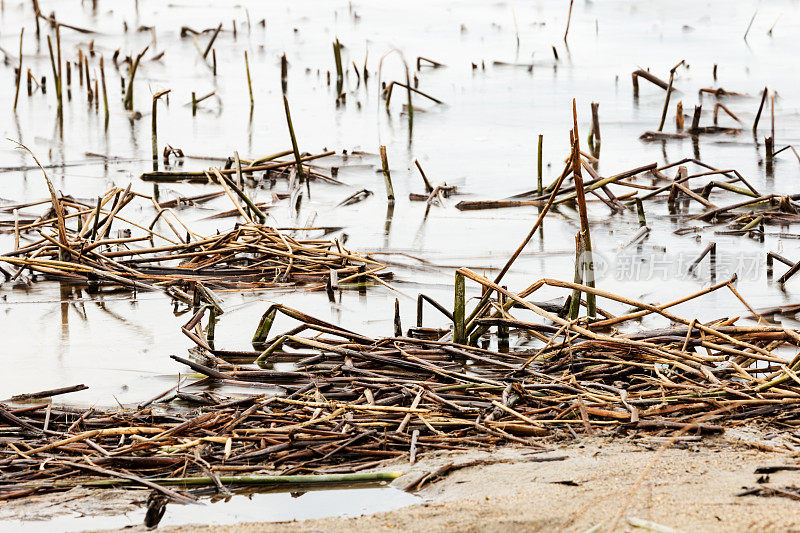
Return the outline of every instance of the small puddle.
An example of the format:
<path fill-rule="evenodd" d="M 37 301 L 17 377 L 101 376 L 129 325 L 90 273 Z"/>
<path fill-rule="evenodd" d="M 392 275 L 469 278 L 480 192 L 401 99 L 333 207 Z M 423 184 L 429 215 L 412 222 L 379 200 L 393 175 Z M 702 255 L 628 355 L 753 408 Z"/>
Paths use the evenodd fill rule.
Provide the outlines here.
<path fill-rule="evenodd" d="M 345 488 L 304 492 L 285 492 L 238 494 L 202 506 L 169 504 L 159 526 L 174 526 L 191 524 L 222 525 L 246 522 L 274 522 L 332 517 L 353 517 L 398 509 L 421 501 L 420 497 L 386 486 L 375 486 L 368 488 Z M 87 515 L 80 511 L 74 510 L 50 519 L 38 519 L 32 516 L 17 520 L 0 520 L 0 531 L 49 532 L 57 531 L 66 532 L 108 529 L 142 525 L 147 507 L 143 506 L 136 510 L 120 514 L 100 515 Z M 145 499 L 148 493 L 143 491 L 140 498 Z"/>

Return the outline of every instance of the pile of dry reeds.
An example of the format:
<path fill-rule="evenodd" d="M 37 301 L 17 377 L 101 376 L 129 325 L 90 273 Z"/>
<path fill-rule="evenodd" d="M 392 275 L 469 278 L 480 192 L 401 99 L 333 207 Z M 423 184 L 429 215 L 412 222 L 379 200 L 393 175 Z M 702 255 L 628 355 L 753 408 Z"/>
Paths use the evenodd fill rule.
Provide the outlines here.
<path fill-rule="evenodd" d="M 469 270 L 458 269 L 453 313 L 430 298 L 420 297 L 447 317 L 453 327 L 422 327 L 421 306 L 417 325 L 404 334 L 397 318 L 393 337 L 374 339 L 281 305 L 269 306 L 255 329 L 252 352 L 213 349 L 214 314 L 204 330 L 202 323 L 212 305 L 201 305 L 182 331 L 196 342 L 200 358 L 172 357 L 205 377 L 191 386 L 176 386 L 133 410 L 110 412 L 87 409 L 56 408 L 46 404 L 0 410 L 5 447 L 0 460 L 0 498 L 20 497 L 43 491 L 63 490 L 79 484 L 96 487 L 127 484 L 153 488 L 176 500 L 190 497 L 165 485 L 214 485 L 282 482 L 256 473 L 276 473 L 285 476 L 312 474 L 355 474 L 394 459 L 435 451 L 488 447 L 505 442 L 545 451 L 548 439 L 603 432 L 713 435 L 728 427 L 752 423 L 792 429 L 800 422 L 800 358 L 787 359 L 784 352 L 796 353 L 800 335 L 792 330 L 766 325 L 735 325 L 735 319 L 704 323 L 674 315 L 669 308 L 716 290 L 733 288 L 733 279 L 662 305 L 647 304 L 581 284 L 542 279 L 516 294 Z M 536 290 L 547 285 L 634 307 L 629 313 L 615 317 L 598 305 L 599 318 L 566 319 L 564 314 L 528 299 Z M 660 315 L 675 324 L 669 328 L 622 333 L 618 328 L 652 314 Z M 481 285 L 483 298 L 470 316 L 464 307 L 463 281 L 468 279 Z M 219 394 L 196 386 L 214 384 L 252 387 L 253 394 Z M 269 334 L 279 312 L 299 325 L 276 335 Z M 501 351 L 478 347 L 482 340 L 496 340 L 516 347 Z M 196 406 L 192 411 L 167 412 L 161 407 L 173 401 Z M 274 370 L 274 363 L 291 363 L 291 370 Z"/>
<path fill-rule="evenodd" d="M 386 276 L 384 264 L 351 252 L 334 239 L 298 239 L 265 223 L 267 206 L 255 204 L 239 187 L 216 171 L 223 192 L 206 194 L 189 199 L 196 204 L 227 194 L 236 210 L 219 214 L 226 216 L 238 216 L 243 221 L 229 231 L 211 236 L 202 235 L 183 222 L 174 208 L 178 201 L 160 203 L 152 197 L 115 187 L 97 199 L 96 205 L 67 196 L 57 195 L 48 180 L 52 198 L 47 201 L 4 208 L 14 214 L 13 224 L 5 224 L 14 234 L 14 249 L 0 256 L 0 261 L 12 268 L 0 268 L 7 279 L 15 279 L 28 270 L 47 277 L 84 283 L 94 286 L 112 284 L 147 290 L 167 290 L 172 296 L 190 303 L 200 300 L 216 304 L 211 288 L 262 289 L 310 282 L 367 283 Z M 18 210 L 49 203 L 49 209 L 41 216 L 21 219 Z M 133 205 L 128 211 L 154 209 L 152 221 L 143 222 L 127 216 L 124 207 Z M 20 241 L 27 237 L 32 241 L 26 245 Z"/>

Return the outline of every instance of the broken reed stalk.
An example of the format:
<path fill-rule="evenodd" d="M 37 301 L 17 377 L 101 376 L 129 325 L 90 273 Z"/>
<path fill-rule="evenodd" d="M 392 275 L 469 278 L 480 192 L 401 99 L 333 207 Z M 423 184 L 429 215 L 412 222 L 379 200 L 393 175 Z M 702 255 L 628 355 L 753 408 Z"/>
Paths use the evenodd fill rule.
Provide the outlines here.
<path fill-rule="evenodd" d="M 563 38 L 566 44 L 571 20 L 572 9 L 573 7 L 574 0 L 570 0 L 568 15 L 568 18 L 565 31 L 564 38 Z"/>
<path fill-rule="evenodd" d="M 388 106 L 391 95 L 391 90 L 395 83 L 391 83 L 386 87 L 387 91 L 384 91 L 381 86 L 383 61 L 392 53 L 396 53 L 399 55 L 405 71 L 406 82 L 405 86 L 407 90 L 407 104 L 409 124 L 409 134 L 411 134 L 413 127 L 413 119 L 414 111 L 412 103 L 412 87 L 410 79 L 410 70 L 406 61 L 401 51 L 397 49 L 392 49 L 384 54 L 380 60 L 378 70 L 378 85 L 379 95 L 385 98 L 386 102 L 386 108 L 388 114 Z"/>
<path fill-rule="evenodd" d="M 386 148 L 383 144 L 379 147 L 379 151 L 382 165 L 382 172 L 384 176 L 384 180 L 386 189 L 387 198 L 390 204 L 393 204 L 395 200 L 395 196 L 394 192 L 389 168 L 387 155 Z"/>
<path fill-rule="evenodd" d="M 583 181 L 582 177 L 579 133 L 578 129 L 576 100 L 573 98 L 573 112 L 574 146 L 572 156 L 572 169 L 576 192 L 576 200 L 578 204 L 581 229 L 583 233 L 584 245 L 586 260 L 582 262 L 585 269 L 585 276 L 586 284 L 590 287 L 594 287 L 594 268 L 592 256 L 592 249 L 591 240 Z M 594 294 L 589 293 L 586 298 L 587 304 L 587 313 L 590 318 L 594 318 L 596 314 L 596 304 Z"/>
<path fill-rule="evenodd" d="M 765 87 L 762 93 L 761 99 L 755 119 L 753 125 L 752 129 L 754 133 L 756 133 L 763 109 L 766 102 L 767 97 L 768 93 L 768 87 Z"/>
<path fill-rule="evenodd" d="M 394 310 L 394 323 L 393 321 L 394 329 L 394 336 L 399 338 L 403 336 L 403 331 L 400 312 L 399 299 L 395 297 Z"/>
<path fill-rule="evenodd" d="M 233 485 L 256 486 L 278 485 L 307 486 L 331 484 L 368 483 L 382 481 L 391 481 L 404 475 L 400 472 L 369 472 L 365 473 L 341 474 L 278 475 L 274 476 L 202 476 L 155 478 L 149 481 L 162 485 L 201 486 L 220 483 Z M 134 480 L 114 479 L 106 479 L 82 482 L 79 484 L 91 487 L 101 487 L 136 484 L 140 482 Z M 60 486 L 66 487 L 74 485 L 69 483 Z"/>
<path fill-rule="evenodd" d="M 288 63 L 285 52 L 281 58 L 281 79 L 282 91 L 285 95 L 288 87 Z"/>
<path fill-rule="evenodd" d="M 601 144 L 601 138 L 599 122 L 599 115 L 598 113 L 599 103 L 591 103 L 592 125 L 589 140 L 589 145 L 595 158 L 599 157 L 599 155 Z"/>
<path fill-rule="evenodd" d="M 701 253 L 690 265 L 688 269 L 688 273 L 692 274 L 696 268 L 705 256 L 710 254 L 710 260 L 712 271 L 715 267 L 716 261 L 716 242 L 710 242 L 707 246 Z"/>
<path fill-rule="evenodd" d="M 285 95 L 283 97 L 286 117 L 292 145 L 292 149 L 294 154 L 297 175 L 300 182 L 304 182 L 305 176 L 302 166 L 302 160 L 295 134 L 293 126 L 288 101 Z"/>
<path fill-rule="evenodd" d="M 63 87 L 62 80 L 63 80 L 62 71 L 61 43 L 60 36 L 60 25 L 56 22 L 54 26 L 56 38 L 56 45 L 57 59 L 58 73 L 56 81 L 57 86 L 59 95 L 61 95 Z M 88 75 L 88 68 L 87 70 L 87 77 Z"/>
<path fill-rule="evenodd" d="M 88 63 L 88 54 L 84 56 L 86 76 L 87 101 L 91 107 L 91 105 L 93 98 L 93 93 L 91 84 L 89 64 Z"/>
<path fill-rule="evenodd" d="M 157 122 L 157 103 L 160 98 L 170 92 L 172 90 L 169 89 L 161 91 L 152 96 L 152 113 L 151 117 L 152 119 L 151 123 L 152 133 L 152 158 L 155 164 L 158 160 Z"/>
<path fill-rule="evenodd" d="M 585 250 L 584 246 L 585 238 L 580 230 L 575 237 L 575 255 L 574 278 L 574 283 L 579 284 L 583 284 L 584 260 L 584 256 Z M 571 295 L 568 316 L 570 320 L 576 320 L 579 315 L 581 299 L 581 291 L 575 288 Z"/>
<path fill-rule="evenodd" d="M 765 155 L 767 164 L 771 166 L 773 161 L 774 151 L 774 140 L 771 136 L 765 138 Z"/>
<path fill-rule="evenodd" d="M 108 101 L 104 68 L 104 57 L 101 55 L 99 64 L 100 66 L 101 84 L 102 88 L 104 111 L 104 123 L 106 128 L 108 127 L 109 119 L 109 112 Z"/>
<path fill-rule="evenodd" d="M 392 81 L 387 87 L 385 92 L 386 96 L 386 104 L 388 108 L 393 92 L 393 87 L 396 85 L 404 88 L 422 96 L 440 105 L 444 104 L 443 101 L 413 87 L 410 87 L 406 84 L 396 81 Z"/>
<path fill-rule="evenodd" d="M 714 107 L 713 116 L 713 123 L 716 127 L 718 120 L 719 110 L 721 109 L 732 118 L 741 124 L 741 120 L 729 109 L 723 104 L 719 102 L 716 102 Z"/>
<path fill-rule="evenodd" d="M 342 93 L 343 89 L 343 84 L 344 74 L 342 61 L 341 56 L 341 45 L 337 37 L 333 43 L 333 49 L 335 64 L 337 85 L 337 98 L 339 98 Z"/>
<path fill-rule="evenodd" d="M 409 122 L 409 130 L 413 129 L 413 121 L 414 111 L 412 101 L 412 90 L 408 65 L 405 61 L 404 57 L 401 56 L 405 70 L 406 81 L 407 97 L 407 103 Z"/>
<path fill-rule="evenodd" d="M 769 97 L 770 99 L 770 117 L 771 125 L 770 123 L 771 131 L 771 137 L 774 143 L 775 135 L 775 114 L 774 97 L 774 93 L 770 93 Z"/>
<path fill-rule="evenodd" d="M 23 55 L 23 45 L 24 27 L 22 27 L 20 32 L 19 53 L 19 61 L 16 80 L 15 95 L 14 100 L 13 109 L 16 110 L 18 101 L 19 91 L 20 86 L 23 73 L 22 69 Z"/>
<path fill-rule="evenodd" d="M 133 94 L 134 80 L 141 59 L 145 54 L 149 48 L 148 44 L 136 57 L 131 63 L 129 69 L 129 77 L 123 101 L 124 109 L 129 111 L 133 111 Z"/>
<path fill-rule="evenodd" d="M 678 101 L 676 108 L 676 129 L 678 132 L 682 132 L 684 128 L 684 123 L 683 106 L 682 101 Z"/>
<path fill-rule="evenodd" d="M 640 198 L 636 198 L 635 201 L 637 209 L 637 213 L 640 227 L 645 227 L 647 226 L 644 208 L 642 202 Z"/>
<path fill-rule="evenodd" d="M 701 119 L 702 105 L 697 105 L 699 106 L 695 106 L 692 121 L 691 127 L 689 131 L 690 134 L 695 135 L 698 133 L 700 120 Z"/>
<path fill-rule="evenodd" d="M 209 53 L 210 52 L 215 41 L 222 28 L 222 23 L 220 23 L 211 37 L 207 46 L 202 55 L 203 59 L 206 59 Z"/>
<path fill-rule="evenodd" d="M 454 298 L 453 323 L 454 324 L 453 333 L 453 342 L 457 344 L 466 344 L 465 300 L 465 279 L 463 274 L 456 272 L 455 275 Z"/>
<path fill-rule="evenodd" d="M 666 91 L 665 99 L 664 104 L 662 109 L 662 113 L 658 129 L 658 133 L 662 131 L 665 123 L 670 99 L 673 88 L 674 75 L 676 70 L 684 63 L 684 59 L 670 70 L 670 75 L 668 85 Z"/>
<path fill-rule="evenodd" d="M 541 197 L 543 194 L 543 153 L 542 155 L 543 147 L 543 136 L 541 133 L 538 137 L 537 165 L 537 194 Z"/>
<path fill-rule="evenodd" d="M 756 9 L 749 22 L 745 33 L 743 38 L 745 42 L 747 42 L 747 38 L 757 14 L 758 10 L 759 9 Z"/>
<path fill-rule="evenodd" d="M 52 43 L 50 36 L 47 36 L 48 48 L 50 57 L 51 65 L 55 82 L 54 83 L 56 90 L 58 113 L 61 116 L 63 108 L 62 103 L 62 98 L 60 89 L 60 85 L 58 79 L 58 69 L 55 62 L 56 61 L 55 56 L 53 52 Z"/>
<path fill-rule="evenodd" d="M 429 181 L 420 164 L 416 158 L 414 162 L 423 180 L 425 186 L 426 192 L 430 193 L 433 192 L 434 188 Z"/>
<path fill-rule="evenodd" d="M 254 104 L 254 99 L 252 86 L 251 77 L 249 66 L 248 54 L 245 49 L 244 54 L 246 72 L 246 76 L 248 87 L 250 102 L 251 108 Z"/>

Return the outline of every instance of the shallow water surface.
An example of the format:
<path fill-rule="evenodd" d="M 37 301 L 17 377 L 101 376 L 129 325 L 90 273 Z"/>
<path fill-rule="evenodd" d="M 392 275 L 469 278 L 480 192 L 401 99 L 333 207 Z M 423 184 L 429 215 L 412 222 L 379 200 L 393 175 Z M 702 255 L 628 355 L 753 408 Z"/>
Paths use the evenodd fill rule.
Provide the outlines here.
<path fill-rule="evenodd" d="M 198 170 L 221 164 L 236 150 L 244 159 L 262 156 L 289 148 L 280 81 L 280 55 L 288 59 L 287 93 L 301 150 L 316 153 L 332 148 L 339 155 L 316 161 L 323 173 L 336 166 L 341 186 L 315 181 L 297 211 L 281 200 L 269 208 L 270 222 L 280 227 L 339 226 L 331 235 L 390 264 L 397 292 L 377 285 L 365 293 L 339 291 L 332 303 L 322 291 L 221 292 L 226 311 L 217 328 L 217 348 L 246 350 L 258 319 L 270 302 L 279 302 L 369 335 L 391 334 L 394 298 L 399 298 L 404 327 L 415 323 L 415 298 L 420 291 L 450 306 L 453 269 L 465 265 L 479 272 L 495 273 L 521 241 L 538 214 L 536 206 L 483 211 L 457 211 L 457 201 L 503 199 L 535 187 L 538 134 L 544 136 L 544 184 L 552 183 L 564 166 L 575 97 L 583 142 L 590 128 L 590 102 L 598 102 L 602 143 L 597 171 L 602 177 L 649 163 L 662 165 L 692 156 L 721 169 L 737 169 L 762 194 L 797 194 L 800 164 L 789 149 L 777 157 L 772 173 L 765 168 L 763 139 L 771 130 L 771 111 L 764 114 L 756 136 L 750 131 L 763 87 L 775 90 L 774 127 L 777 148 L 800 143 L 800 91 L 792 54 L 800 27 L 800 3 L 790 0 L 763 2 L 630 1 L 575 2 L 568 40 L 563 42 L 568 2 L 368 2 L 160 2 L 153 0 L 123 3 L 40 0 L 42 10 L 72 24 L 98 29 L 96 36 L 61 30 L 62 56 L 74 62 L 78 49 L 96 51 L 89 59 L 92 80 L 104 56 L 111 115 L 105 128 L 102 105 L 90 108 L 76 71 L 65 96 L 63 121 L 58 120 L 43 21 L 38 41 L 29 2 L 5 2 L 0 13 L 0 42 L 8 60 L 0 93 L 3 138 L 18 140 L 34 151 L 59 191 L 90 202 L 114 184 L 151 196 L 155 186 L 138 178 L 150 169 L 151 96 L 164 88 L 172 91 L 158 106 L 158 143 L 182 149 L 188 157 L 172 168 Z M 117 292 L 89 295 L 81 288 L 51 281 L 27 282 L 0 283 L 0 355 L 7 371 L 0 375 L 0 397 L 83 383 L 90 389 L 57 398 L 69 404 L 107 406 L 137 404 L 173 386 L 188 369 L 167 357 L 192 347 L 178 328 L 189 319 L 162 294 Z M 766 279 L 764 261 L 768 250 L 799 260 L 796 226 L 767 226 L 763 239 L 720 234 L 727 227 L 685 220 L 700 211 L 695 203 L 672 215 L 660 199 L 645 204 L 650 235 L 641 245 L 625 247 L 640 227 L 634 210 L 613 214 L 601 202 L 590 203 L 589 216 L 601 288 L 651 302 L 664 302 L 709 286 L 712 277 L 705 260 L 695 275 L 687 275 L 687 266 L 711 241 L 717 242 L 717 282 L 738 274 L 738 290 L 753 308 L 797 302 L 794 279 L 782 289 Z M 542 277 L 572 279 L 577 213 L 566 205 L 553 212 L 503 281 L 516 291 Z M 638 98 L 632 95 L 631 71 L 643 67 L 663 78 L 681 59 L 664 131 L 673 132 L 677 100 L 689 116 L 697 103 L 703 105 L 702 126 L 712 124 L 714 103 L 724 103 L 742 122 L 720 113 L 719 124 L 741 128 L 742 132 L 660 142 L 641 142 L 639 135 L 658 126 L 665 92 L 642 80 Z M 47 199 L 46 183 L 30 157 L 6 141 L 0 143 L 0 207 Z M 750 313 L 730 291 L 720 291 L 676 307 L 675 313 L 702 321 Z M 205 235 L 231 228 L 236 220 L 206 218 L 232 206 L 224 196 L 201 206 L 176 208 L 182 219 Z M 148 46 L 135 80 L 135 117 L 121 109 L 120 71 L 112 65 L 112 54 L 134 55 Z M 419 80 L 419 89 L 445 102 L 441 106 L 415 94 L 412 127 L 403 91 L 397 88 L 388 109 L 380 97 L 380 81 L 404 81 L 403 57 Z M 16 113 L 11 108 L 19 31 L 24 26 L 23 69 L 48 78 L 47 94 L 38 89 L 29 98 L 23 85 Z M 458 186 L 457 195 L 429 208 L 407 196 L 425 191 L 413 160 L 419 160 L 432 182 Z M 210 34 L 180 39 L 180 28 L 212 29 L 222 22 L 223 30 L 215 41 L 216 75 L 200 55 Z M 380 144 L 386 145 L 398 202 L 388 209 L 376 154 Z M 337 38 L 344 44 L 344 103 L 326 76 L 333 67 L 332 42 Z M 216 191 L 214 184 L 171 183 L 157 186 L 161 200 Z M 247 192 L 257 201 L 273 202 L 273 193 L 287 193 L 287 182 L 252 183 Z M 12 249 L 11 213 L 0 212 L 0 251 Z M 374 194 L 355 205 L 336 207 L 342 200 L 362 188 Z M 242 57 L 248 50 L 255 105 L 251 108 Z M 714 191 L 711 198 L 720 207 L 740 200 L 733 192 Z M 419 55 L 444 63 L 447 68 L 415 70 Z M 123 212 L 139 222 L 152 220 L 153 210 Z M 203 95 L 216 92 L 192 114 L 191 94 Z M 699 89 L 721 88 L 741 95 L 718 98 Z M 564 297 L 563 291 L 542 288 L 536 299 Z M 664 318 L 647 317 L 642 328 L 666 327 Z M 23 218 L 42 215 L 44 206 L 21 209 Z M 652 178 L 639 178 L 640 186 L 658 184 Z M 610 304 L 607 309 L 617 315 L 625 306 Z M 371 77 L 355 76 L 365 63 Z M 690 226 L 696 229 L 680 236 L 674 230 Z M 637 189 L 611 187 L 620 195 Z M 747 41 L 742 38 L 755 11 Z M 433 317 L 428 325 L 448 327 Z"/>

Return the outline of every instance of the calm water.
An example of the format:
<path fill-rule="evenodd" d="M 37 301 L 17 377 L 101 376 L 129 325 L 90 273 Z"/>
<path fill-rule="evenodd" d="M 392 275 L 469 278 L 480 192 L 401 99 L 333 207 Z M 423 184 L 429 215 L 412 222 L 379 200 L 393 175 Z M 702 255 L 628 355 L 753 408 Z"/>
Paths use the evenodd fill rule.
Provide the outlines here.
<path fill-rule="evenodd" d="M 341 225 L 351 249 L 381 252 L 395 271 L 405 326 L 413 324 L 415 294 L 421 291 L 449 304 L 453 268 L 464 265 L 482 271 L 502 265 L 526 233 L 538 213 L 536 207 L 460 212 L 453 207 L 460 199 L 499 199 L 535 187 L 537 137 L 544 134 L 545 184 L 557 177 L 567 153 L 572 99 L 577 99 L 582 140 L 589 133 L 589 102 L 600 102 L 602 146 L 598 172 L 604 176 L 651 162 L 668 163 L 694 154 L 691 140 L 645 143 L 638 136 L 657 127 L 665 93 L 643 81 L 639 98 L 633 99 L 630 72 L 641 66 L 666 79 L 670 68 L 683 59 L 689 66 L 678 71 L 665 131 L 674 131 L 674 104 L 680 99 L 688 115 L 702 99 L 704 125 L 711 125 L 714 97 L 698 95 L 699 88 L 720 87 L 746 95 L 721 99 L 744 123 L 743 134 L 702 136 L 698 148 L 702 160 L 719 168 L 736 168 L 762 193 L 796 193 L 799 164 L 789 150 L 778 156 L 773 177 L 766 175 L 762 162 L 769 121 L 766 113 L 755 144 L 750 128 L 764 85 L 775 89 L 775 147 L 799 142 L 798 86 L 791 51 L 800 27 L 800 2 L 575 2 L 567 47 L 563 41 L 568 2 L 404 2 L 399 4 L 348 2 L 156 2 L 120 3 L 53 2 L 41 0 L 42 10 L 70 23 L 100 30 L 96 36 L 62 30 L 62 56 L 73 60 L 93 42 L 92 79 L 98 74 L 98 55 L 104 55 L 112 118 L 106 131 L 101 111 L 90 110 L 75 70 L 61 130 L 56 119 L 56 103 L 44 33 L 37 43 L 30 2 L 6 2 L 0 16 L 0 43 L 15 65 L 20 28 L 25 27 L 23 67 L 48 78 L 48 91 L 28 97 L 23 84 L 17 113 L 12 113 L 13 67 L 3 66 L 0 92 L 3 138 L 20 140 L 37 154 L 60 191 L 90 200 L 114 184 L 152 195 L 152 185 L 137 178 L 150 167 L 150 95 L 167 88 L 173 91 L 159 109 L 159 143 L 181 148 L 187 155 L 227 158 L 236 149 L 243 158 L 263 156 L 290 147 L 281 99 L 280 56 L 285 53 L 289 61 L 288 94 L 301 151 L 363 150 L 367 156 L 320 160 L 322 166 L 341 166 L 338 176 L 345 186 L 314 183 L 298 214 L 282 201 L 269 211 L 276 226 Z M 91 388 L 59 399 L 72 404 L 109 406 L 141 401 L 173 385 L 186 369 L 167 357 L 191 347 L 178 328 L 188 317 L 175 315 L 170 301 L 158 294 L 109 294 L 96 298 L 54 282 L 0 285 L 2 360 L 8 370 L 0 378 L 4 396 L 85 382 Z M 763 240 L 713 234 L 717 228 L 670 217 L 665 202 L 646 204 L 651 235 L 642 247 L 620 250 L 639 229 L 634 211 L 614 215 L 601 203 L 591 204 L 592 239 L 604 265 L 598 285 L 633 297 L 662 302 L 707 286 L 708 272 L 686 277 L 685 267 L 711 240 L 718 243 L 718 280 L 739 271 L 739 290 L 754 307 L 793 302 L 794 280 L 782 292 L 764 278 L 764 255 L 772 250 L 797 260 L 797 240 L 769 235 Z M 365 295 L 343 291 L 332 305 L 324 294 L 289 291 L 223 295 L 226 311 L 218 327 L 217 347 L 244 349 L 267 302 L 281 302 L 369 334 L 390 334 L 395 293 L 377 286 Z M 517 290 L 542 277 L 571 278 L 577 215 L 566 207 L 551 215 L 504 281 Z M 406 95 L 398 88 L 388 112 L 379 98 L 378 69 L 382 55 L 399 49 L 413 71 L 419 55 L 448 65 L 418 72 L 420 89 L 446 102 L 441 106 L 415 95 L 413 130 L 402 107 Z M 3 170 L 2 206 L 48 197 L 39 170 Z M 111 61 L 112 53 L 134 54 L 149 45 L 135 80 L 135 108 L 145 116 L 135 121 L 122 109 L 119 76 Z M 747 313 L 730 293 L 720 291 L 676 310 L 703 320 Z M 408 201 L 408 193 L 425 191 L 413 160 L 418 158 L 432 182 L 457 185 L 460 195 L 426 211 L 423 203 Z M 222 197 L 200 208 L 182 208 L 179 214 L 206 234 L 232 227 L 234 219 L 202 220 L 230 204 Z M 224 23 L 215 45 L 217 77 L 201 58 L 191 38 L 180 39 L 180 28 L 209 29 Z M 337 36 L 344 45 L 346 103 L 337 107 L 335 89 L 326 83 L 326 73 L 334 67 L 331 43 Z M 375 154 L 379 144 L 386 144 L 398 199 L 390 218 Z M 160 186 L 161 199 L 213 191 L 214 185 L 172 184 Z M 7 141 L 1 141 L 2 168 L 32 165 L 32 160 Z M 400 53 L 392 53 L 382 62 L 382 80 L 404 80 Z M 273 192 L 286 192 L 285 181 L 249 191 L 257 200 L 270 202 Z M 362 203 L 336 208 L 341 200 L 363 187 L 376 193 Z M 251 114 L 242 51 L 249 51 L 255 103 Z M 192 93 L 217 93 L 193 115 L 188 105 Z M 723 191 L 711 194 L 717 206 L 738 201 L 740 197 Z M 351 63 L 361 68 L 367 60 L 369 82 L 357 81 Z M 704 229 L 679 237 L 672 231 L 688 223 Z M 187 159 L 182 168 L 201 169 L 217 163 Z M 149 220 L 147 209 L 126 212 L 134 220 Z M 0 234 L 0 250 L 11 249 L 12 237 Z M 769 233 L 794 232 L 795 228 L 768 226 Z M 542 289 L 539 300 L 564 295 Z M 742 38 L 757 7 L 747 42 Z M 720 125 L 737 125 L 723 113 Z M 30 207 L 21 213 L 34 216 L 42 210 Z M 202 50 L 210 35 L 196 37 Z M 655 317 L 644 326 L 664 325 Z"/>

